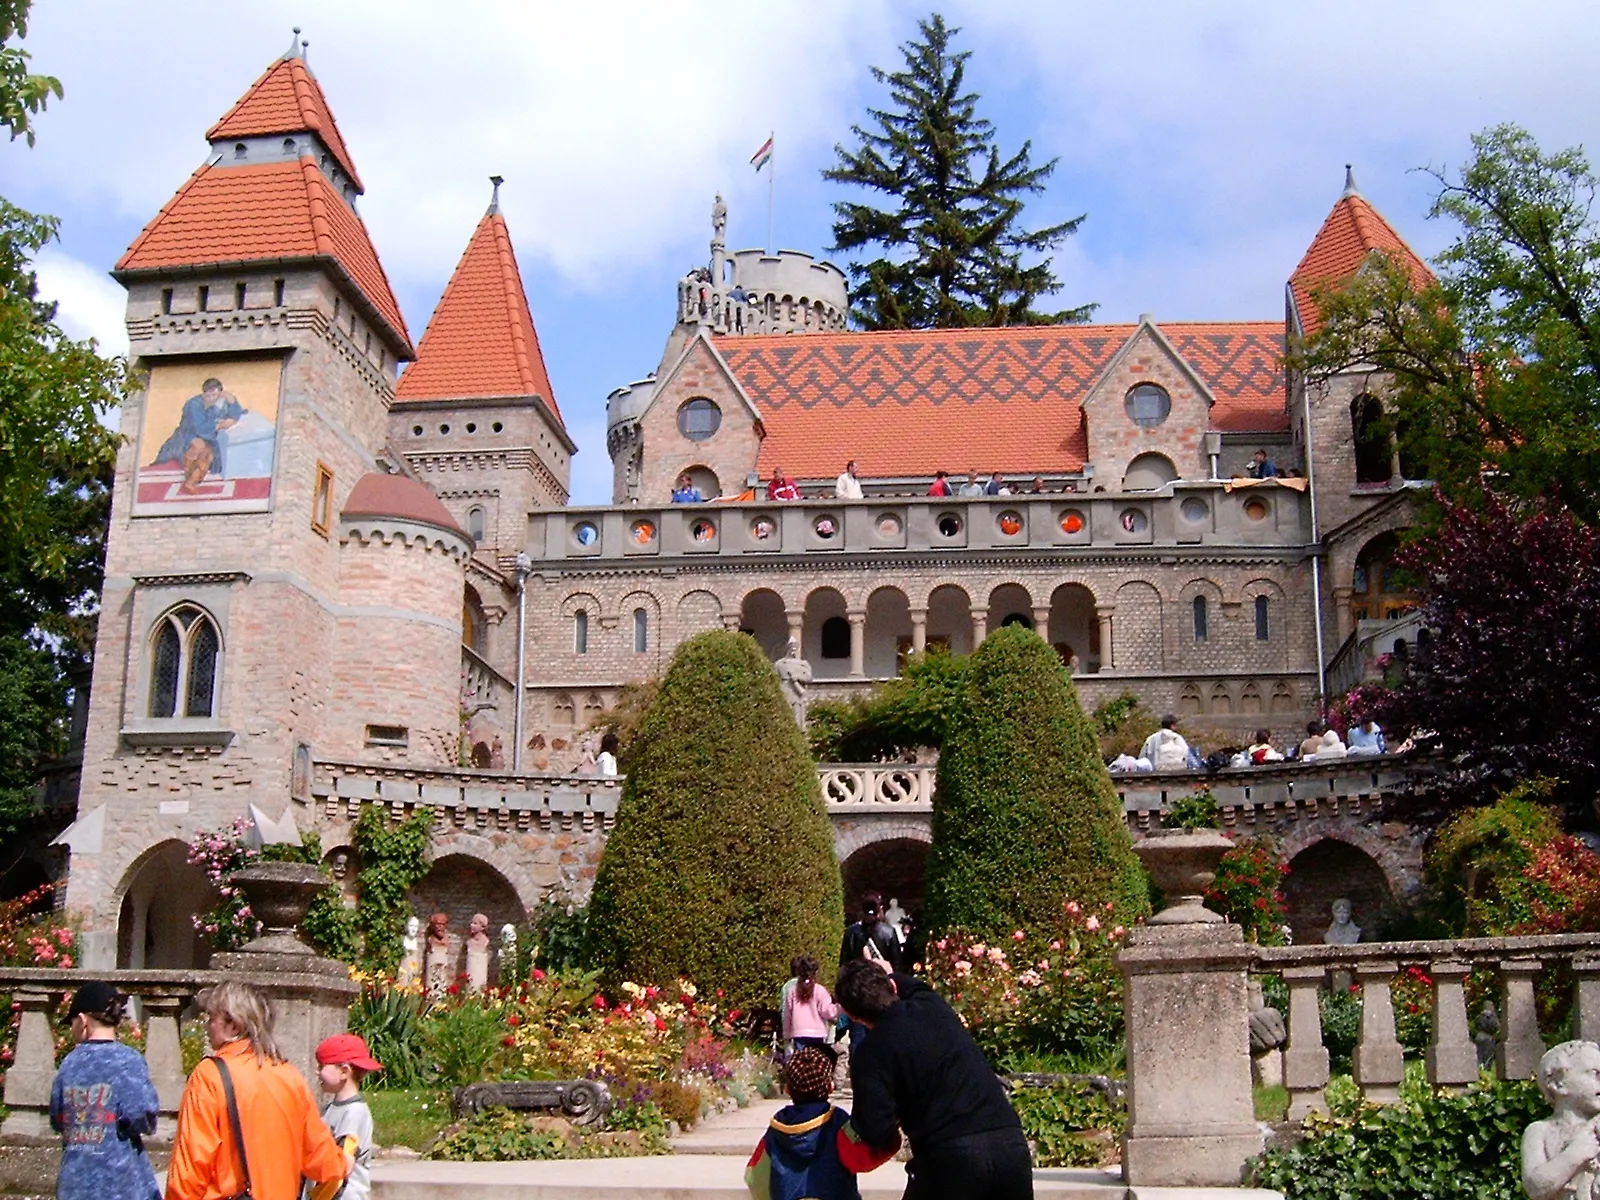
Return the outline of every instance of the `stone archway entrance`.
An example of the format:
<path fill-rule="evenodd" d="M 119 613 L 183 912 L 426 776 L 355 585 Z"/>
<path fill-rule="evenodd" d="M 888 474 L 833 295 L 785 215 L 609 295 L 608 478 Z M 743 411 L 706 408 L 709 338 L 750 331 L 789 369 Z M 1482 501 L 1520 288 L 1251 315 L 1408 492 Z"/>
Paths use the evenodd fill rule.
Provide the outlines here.
<path fill-rule="evenodd" d="M 201 868 L 189 862 L 187 844 L 173 839 L 160 844 L 145 855 L 128 873 L 118 921 L 117 968 L 141 969 L 203 969 L 209 964 L 212 946 L 195 927 L 193 918 L 214 907 L 221 898 Z"/>
<path fill-rule="evenodd" d="M 496 867 L 476 857 L 466 854 L 446 854 L 435 860 L 426 876 L 407 892 L 414 913 L 425 923 L 434 912 L 444 912 L 449 918 L 450 928 L 457 938 L 465 938 L 471 917 L 480 911 L 490 919 L 491 938 L 496 937 L 502 925 L 509 923 L 521 926 L 529 917 L 513 885 Z"/>
<path fill-rule="evenodd" d="M 868 891 L 878 892 L 887 905 L 893 898 L 915 918 L 921 918 L 929 843 L 912 838 L 899 837 L 872 842 L 854 851 L 840 864 L 847 922 L 859 919 L 861 898 Z"/>
<path fill-rule="evenodd" d="M 1324 929 L 1331 923 L 1330 907 L 1335 899 L 1344 898 L 1352 902 L 1352 920 L 1363 929 L 1363 940 L 1374 940 L 1377 917 L 1394 899 L 1384 872 L 1377 862 L 1361 848 L 1336 838 L 1323 838 L 1291 858 L 1283 888 L 1287 918 L 1295 944 L 1321 944 Z"/>

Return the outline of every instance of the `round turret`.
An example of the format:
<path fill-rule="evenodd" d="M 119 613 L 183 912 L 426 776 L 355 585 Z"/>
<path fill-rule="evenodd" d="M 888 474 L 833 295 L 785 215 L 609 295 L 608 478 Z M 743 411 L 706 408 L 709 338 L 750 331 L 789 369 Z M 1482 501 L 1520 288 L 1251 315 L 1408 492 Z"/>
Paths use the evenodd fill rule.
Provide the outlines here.
<path fill-rule="evenodd" d="M 782 250 L 773 255 L 759 249 L 736 251 L 731 257 L 732 273 L 729 291 L 728 333 L 797 333 L 844 329 L 849 312 L 848 283 L 843 270 L 802 251 Z"/>

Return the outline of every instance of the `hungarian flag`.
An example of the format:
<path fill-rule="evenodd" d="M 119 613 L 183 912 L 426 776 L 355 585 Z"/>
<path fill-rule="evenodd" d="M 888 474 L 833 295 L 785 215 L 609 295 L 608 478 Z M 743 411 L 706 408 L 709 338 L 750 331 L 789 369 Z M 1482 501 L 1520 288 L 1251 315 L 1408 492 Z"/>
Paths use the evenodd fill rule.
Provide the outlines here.
<path fill-rule="evenodd" d="M 769 163 L 772 157 L 774 140 L 771 135 L 752 157 L 750 161 L 755 170 L 759 172 L 761 168 Z"/>

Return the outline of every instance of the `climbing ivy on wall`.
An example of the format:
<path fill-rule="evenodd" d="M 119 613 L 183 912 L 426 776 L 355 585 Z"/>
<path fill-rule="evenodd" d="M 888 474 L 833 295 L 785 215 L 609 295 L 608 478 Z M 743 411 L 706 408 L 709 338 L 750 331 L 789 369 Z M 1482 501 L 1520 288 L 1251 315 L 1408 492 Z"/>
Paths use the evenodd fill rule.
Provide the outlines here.
<path fill-rule="evenodd" d="M 380 805 L 365 805 L 352 833 L 352 843 L 361 864 L 357 877 L 358 903 L 352 915 L 354 930 L 361 940 L 359 963 L 364 969 L 392 972 L 398 967 L 406 920 L 410 913 L 406 892 L 427 874 L 433 809 L 419 806 L 410 816 L 396 823 L 388 822 Z"/>

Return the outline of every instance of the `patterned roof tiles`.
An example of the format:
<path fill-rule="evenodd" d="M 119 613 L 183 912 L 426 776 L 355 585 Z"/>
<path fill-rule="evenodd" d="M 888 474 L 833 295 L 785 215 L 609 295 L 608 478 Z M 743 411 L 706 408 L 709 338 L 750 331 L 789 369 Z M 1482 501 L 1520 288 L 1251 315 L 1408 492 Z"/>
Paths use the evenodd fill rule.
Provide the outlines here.
<path fill-rule="evenodd" d="M 1352 188 L 1337 201 L 1290 278 L 1290 288 L 1303 335 L 1308 339 L 1318 333 L 1322 321 L 1311 294 L 1314 287 L 1348 278 L 1359 269 L 1374 250 L 1398 253 L 1410 268 L 1414 282 L 1420 286 L 1433 278 L 1432 273 L 1421 259 L 1367 200 Z"/>
<path fill-rule="evenodd" d="M 121 273 L 266 260 L 315 258 L 335 264 L 379 316 L 400 357 L 411 357 L 412 349 L 405 322 L 364 225 L 308 155 L 298 160 L 266 164 L 199 168 L 144 229 L 115 267 Z"/>
<path fill-rule="evenodd" d="M 960 469 L 969 462 L 1011 473 L 1076 471 L 1088 453 L 1081 403 L 1119 349 L 1140 328 L 1132 323 L 718 338 L 717 348 L 762 415 L 766 432 L 757 467 L 765 473 L 776 465 L 805 478 L 831 477 L 848 458 L 870 459 L 870 473 L 881 476 L 931 474 L 935 468 Z M 1281 323 L 1161 324 L 1161 331 L 1217 397 L 1212 424 L 1226 431 L 1264 432 L 1285 429 Z"/>
<path fill-rule="evenodd" d="M 399 400 L 539 396 L 559 423 L 560 419 L 506 223 L 496 210 L 481 219 L 440 300 L 421 341 L 416 362 L 406 370 L 395 390 Z"/>
<path fill-rule="evenodd" d="M 364 189 L 321 88 L 301 57 L 286 57 L 273 62 L 244 95 L 205 133 L 209 141 L 243 137 L 276 135 L 310 131 L 321 139 L 349 175 L 359 193 Z"/>

